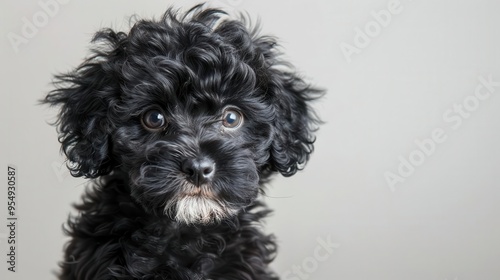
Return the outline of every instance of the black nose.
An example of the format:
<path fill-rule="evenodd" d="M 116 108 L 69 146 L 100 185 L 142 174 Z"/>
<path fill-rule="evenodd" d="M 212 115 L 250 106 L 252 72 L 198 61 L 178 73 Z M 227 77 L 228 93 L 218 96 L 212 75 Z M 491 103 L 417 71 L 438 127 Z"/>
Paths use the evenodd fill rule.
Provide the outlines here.
<path fill-rule="evenodd" d="M 196 186 L 200 186 L 205 183 L 209 182 L 213 178 L 215 171 L 215 164 L 211 159 L 205 158 L 200 159 L 196 158 L 197 159 L 188 159 L 183 162 L 181 168 L 184 173 L 188 176 L 188 180 Z"/>

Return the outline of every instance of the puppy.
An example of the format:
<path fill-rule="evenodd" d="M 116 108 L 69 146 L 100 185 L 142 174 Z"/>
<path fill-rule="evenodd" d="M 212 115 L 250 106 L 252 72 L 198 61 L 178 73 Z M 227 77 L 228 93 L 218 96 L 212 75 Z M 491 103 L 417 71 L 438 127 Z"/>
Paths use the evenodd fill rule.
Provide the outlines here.
<path fill-rule="evenodd" d="M 69 218 L 65 231 L 72 238 L 66 246 L 60 279 L 255 279 L 262 280 L 279 278 L 267 267 L 277 253 L 274 238 L 261 232 L 259 222 L 270 212 L 258 198 L 272 174 L 293 175 L 303 167 L 313 149 L 314 135 L 318 121 L 308 103 L 323 93 L 304 81 L 280 55 L 275 38 L 258 35 L 255 29 L 249 29 L 244 18 L 232 20 L 222 11 L 198 5 L 182 15 L 170 8 L 160 20 L 141 20 L 136 22 L 128 33 L 104 29 L 95 34 L 92 55 L 72 72 L 56 76 L 55 89 L 46 96 L 43 102 L 61 108 L 56 124 L 72 176 L 96 179 L 76 207 L 80 214 Z"/>

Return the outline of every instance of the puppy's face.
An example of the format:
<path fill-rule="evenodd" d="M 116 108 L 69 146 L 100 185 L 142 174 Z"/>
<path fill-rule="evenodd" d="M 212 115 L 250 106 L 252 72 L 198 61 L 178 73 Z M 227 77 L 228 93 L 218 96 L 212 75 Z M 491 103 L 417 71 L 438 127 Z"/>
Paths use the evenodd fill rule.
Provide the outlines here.
<path fill-rule="evenodd" d="M 154 73 L 145 73 L 140 77 L 130 77 L 122 84 L 120 100 L 116 106 L 116 128 L 111 138 L 113 143 L 113 154 L 131 176 L 132 196 L 149 210 L 173 216 L 178 220 L 188 223 L 206 223 L 222 219 L 235 213 L 252 202 L 258 194 L 260 177 L 268 161 L 273 129 L 270 122 L 273 118 L 274 111 L 263 90 L 258 88 L 254 77 L 243 80 L 236 78 L 254 75 L 239 59 L 216 57 L 213 53 L 199 49 L 196 54 L 209 58 L 213 54 L 215 60 L 228 59 L 228 65 L 218 65 L 219 61 L 212 61 L 214 67 L 198 67 L 175 58 L 161 57 L 142 68 L 132 61 L 145 59 L 136 55 L 129 56 L 129 63 L 124 70 L 128 73 L 153 69 Z M 177 74 L 168 64 L 178 65 Z"/>
<path fill-rule="evenodd" d="M 320 93 L 294 74 L 292 69 L 279 59 L 274 38 L 260 37 L 247 30 L 241 21 L 219 19 L 223 12 L 196 7 L 182 17 L 169 10 L 160 21 L 138 21 L 128 34 L 105 30 L 97 33 L 94 40 L 101 43 L 100 48 L 76 70 L 68 74 L 57 76 L 56 89 L 47 96 L 45 102 L 54 105 L 60 105 L 59 128 L 63 150 L 72 164 L 70 168 L 74 176 L 98 177 L 119 169 L 130 175 L 131 194 L 147 211 L 157 215 L 168 215 L 183 223 L 211 223 L 233 215 L 256 199 L 261 183 L 275 170 L 286 176 L 293 175 L 307 160 L 312 150 L 314 125 L 317 121 L 307 103 Z"/>

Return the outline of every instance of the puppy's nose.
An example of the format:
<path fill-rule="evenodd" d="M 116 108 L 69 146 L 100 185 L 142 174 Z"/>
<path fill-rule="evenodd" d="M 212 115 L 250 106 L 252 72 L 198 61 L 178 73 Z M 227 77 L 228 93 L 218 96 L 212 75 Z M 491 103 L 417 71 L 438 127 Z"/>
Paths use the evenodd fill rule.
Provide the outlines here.
<path fill-rule="evenodd" d="M 188 180 L 196 186 L 200 186 L 205 183 L 209 182 L 213 178 L 215 171 L 215 163 L 211 159 L 205 158 L 197 158 L 193 159 L 188 159 L 183 162 L 181 168 L 184 173 L 188 176 Z"/>

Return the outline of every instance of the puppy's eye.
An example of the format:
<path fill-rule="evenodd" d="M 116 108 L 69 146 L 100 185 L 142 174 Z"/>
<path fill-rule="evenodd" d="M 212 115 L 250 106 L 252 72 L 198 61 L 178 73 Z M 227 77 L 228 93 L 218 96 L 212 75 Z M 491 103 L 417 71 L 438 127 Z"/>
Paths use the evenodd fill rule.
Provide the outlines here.
<path fill-rule="evenodd" d="M 223 118 L 223 126 L 227 128 L 236 128 L 240 127 L 243 122 L 243 117 L 241 113 L 237 110 L 233 108 L 229 108 L 224 111 Z"/>
<path fill-rule="evenodd" d="M 154 109 L 147 111 L 142 117 L 142 123 L 145 128 L 151 131 L 157 131 L 161 130 L 165 128 L 167 124 L 167 122 L 164 115 L 161 111 L 156 109 Z"/>

